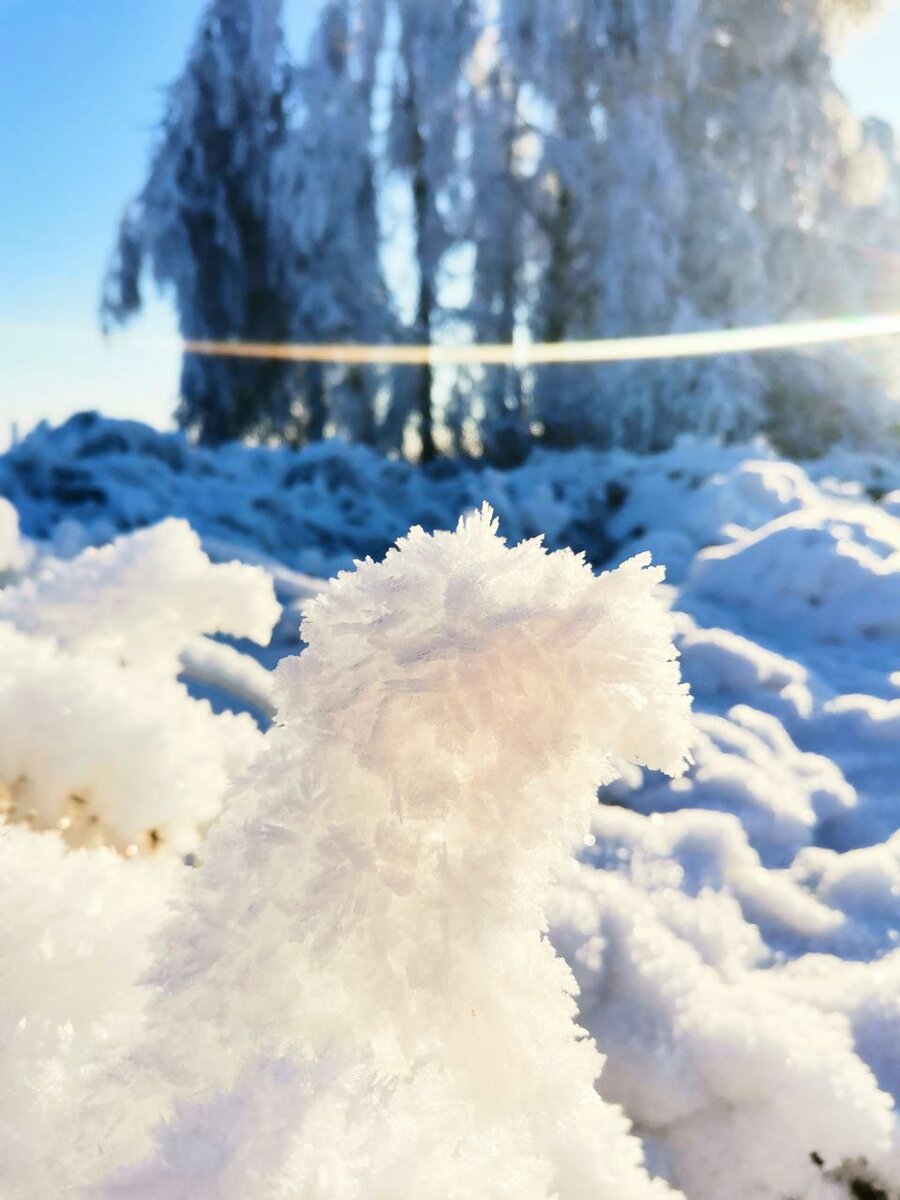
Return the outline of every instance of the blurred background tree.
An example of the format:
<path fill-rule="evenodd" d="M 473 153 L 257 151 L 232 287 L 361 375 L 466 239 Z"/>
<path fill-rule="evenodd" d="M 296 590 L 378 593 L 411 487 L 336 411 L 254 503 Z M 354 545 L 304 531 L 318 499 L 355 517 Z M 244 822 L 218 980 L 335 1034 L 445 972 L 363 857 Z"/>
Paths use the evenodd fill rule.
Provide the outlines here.
<path fill-rule="evenodd" d="M 280 27 L 280 0 L 213 0 L 203 15 L 184 73 L 169 90 L 161 134 L 144 189 L 126 210 L 105 284 L 101 308 L 105 326 L 124 321 L 141 307 L 141 272 L 148 262 L 158 283 L 173 288 L 182 336 L 188 339 L 241 337 L 247 339 L 286 340 L 291 334 L 292 305 L 278 273 L 281 254 L 275 219 L 275 167 L 288 130 L 286 104 L 291 80 Z M 294 391 L 291 369 L 280 362 L 206 359 L 188 355 L 183 360 L 179 423 L 210 443 L 286 427 Z"/>
<path fill-rule="evenodd" d="M 867 15 L 865 0 L 555 0 L 326 0 L 305 63 L 287 63 L 278 0 L 211 0 L 182 78 L 172 90 L 146 187 L 126 212 L 104 294 L 103 321 L 120 323 L 140 307 L 143 265 L 173 289 L 185 338 L 312 342 L 558 341 L 687 331 L 873 311 L 883 305 L 884 262 L 900 252 L 898 167 L 893 138 L 882 123 L 857 121 L 833 82 L 831 54 L 842 27 Z M 179 421 L 206 442 L 241 436 L 301 443 L 334 434 L 429 460 L 439 453 L 482 453 L 501 465 L 521 460 L 532 445 L 621 444 L 637 450 L 657 450 L 688 429 L 731 439 L 764 430 L 789 453 L 817 453 L 838 437 L 878 439 L 893 419 L 879 372 L 858 351 L 819 352 L 573 367 L 385 370 L 185 357 Z"/>

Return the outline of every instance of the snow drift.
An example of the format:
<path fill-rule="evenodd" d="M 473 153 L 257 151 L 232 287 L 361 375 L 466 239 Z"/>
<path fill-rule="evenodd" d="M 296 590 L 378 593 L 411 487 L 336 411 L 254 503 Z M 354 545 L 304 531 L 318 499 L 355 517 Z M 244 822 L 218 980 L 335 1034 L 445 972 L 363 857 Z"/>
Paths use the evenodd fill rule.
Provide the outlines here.
<path fill-rule="evenodd" d="M 844 451 L 805 467 L 776 460 L 763 445 L 724 448 L 687 440 L 662 455 L 540 454 L 510 473 L 449 466 L 423 473 L 335 443 L 299 453 L 232 447 L 215 454 L 139 427 L 95 420 L 37 433 L 0 462 L 0 484 L 18 507 L 2 521 L 5 590 L 0 597 L 4 904 L 0 952 L 10 984 L 0 1004 L 8 1098 L 0 1109 L 0 1192 L 16 1200 L 71 1193 L 106 1197 L 431 1195 L 654 1195 L 675 1187 L 692 1200 L 841 1200 L 899 1195 L 900 839 L 897 830 L 900 528 L 896 465 Z M 416 534 L 385 559 L 324 585 L 299 570 L 334 570 L 355 553 L 377 553 L 414 518 L 435 529 L 488 495 L 515 543 L 544 525 L 551 548 L 569 543 L 613 564 L 649 547 L 670 570 L 666 587 L 639 560 L 597 579 L 572 554 L 547 554 L 531 543 L 506 551 L 483 516 L 452 534 Z M 94 553 L 82 549 L 176 513 L 199 529 L 210 563 L 184 524 L 162 524 Z M 696 702 L 687 731 L 669 637 Z M 664 777 L 688 744 L 693 761 L 679 778 Z M 91 798 L 89 836 L 72 795 Z M 276 623 L 270 646 L 245 652 Z"/>
<path fill-rule="evenodd" d="M 192 698 L 178 680 L 181 652 L 203 634 L 224 632 L 266 642 L 279 613 L 270 580 L 259 569 L 241 564 L 212 565 L 185 523 L 171 521 L 66 561 L 44 558 L 33 575 L 0 591 L 0 796 L 8 818 L 63 832 L 70 844 L 111 845 L 133 853 L 165 846 L 183 854 L 196 848 L 201 832 L 218 813 L 229 776 L 256 752 L 261 734 L 248 715 L 213 712 L 209 704 Z"/>

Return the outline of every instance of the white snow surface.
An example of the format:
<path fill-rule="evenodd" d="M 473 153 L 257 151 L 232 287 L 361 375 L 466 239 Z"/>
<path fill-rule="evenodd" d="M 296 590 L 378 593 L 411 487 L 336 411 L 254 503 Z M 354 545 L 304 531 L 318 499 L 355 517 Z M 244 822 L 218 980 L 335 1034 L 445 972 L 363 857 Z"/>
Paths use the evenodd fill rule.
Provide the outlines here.
<path fill-rule="evenodd" d="M 0 612 L 0 776 L 4 970 L 0 1195 L 18 1200 L 62 1194 L 168 1200 L 186 1197 L 654 1197 L 826 1200 L 900 1195 L 900 582 L 900 465 L 843 450 L 812 464 L 785 463 L 760 443 L 725 448 L 689 438 L 652 458 L 603 451 L 541 452 L 509 473 L 445 463 L 425 472 L 334 442 L 304 450 L 192 449 L 179 437 L 90 416 L 33 434 L 0 464 Z M 472 517 L 453 535 L 414 534 L 385 561 L 321 582 L 369 553 L 378 559 L 413 524 L 449 530 L 487 498 L 511 547 L 542 532 L 549 548 L 584 549 L 597 568 L 630 564 L 597 579 L 572 556 L 503 548 L 487 516 Z M 695 702 L 689 729 L 667 645 L 672 637 Z M 649 549 L 669 580 L 648 596 L 654 574 L 635 555 Z M 689 746 L 692 765 L 674 780 L 662 775 Z"/>
<path fill-rule="evenodd" d="M 111 845 L 132 853 L 164 847 L 182 853 L 195 850 L 202 831 L 219 812 L 229 777 L 256 754 L 263 737 L 250 715 L 228 711 L 214 712 L 208 700 L 192 697 L 178 678 L 183 654 L 191 661 L 219 662 L 224 654 L 245 663 L 244 674 L 262 671 L 258 664 L 227 645 L 218 645 L 202 635 L 224 633 L 267 642 L 280 613 L 271 580 L 261 568 L 238 563 L 212 565 L 185 522 L 170 520 L 65 560 L 35 552 L 33 573 L 0 590 L 0 796 L 8 818 L 42 829 L 58 829 L 72 845 Z"/>

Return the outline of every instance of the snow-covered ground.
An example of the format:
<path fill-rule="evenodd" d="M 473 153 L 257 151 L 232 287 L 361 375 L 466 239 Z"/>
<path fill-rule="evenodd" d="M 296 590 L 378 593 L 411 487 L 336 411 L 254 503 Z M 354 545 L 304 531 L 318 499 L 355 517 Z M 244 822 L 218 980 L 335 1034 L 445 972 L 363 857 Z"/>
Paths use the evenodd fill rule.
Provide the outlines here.
<path fill-rule="evenodd" d="M 777 459 L 763 443 L 725 448 L 689 439 L 653 458 L 588 450 L 539 454 L 509 473 L 443 462 L 425 471 L 332 441 L 300 452 L 232 447 L 207 452 L 142 426 L 86 416 L 36 432 L 0 460 L 0 758 L 3 978 L 13 981 L 0 998 L 0 1195 L 32 1200 L 99 1178 L 107 1138 L 111 1171 L 138 1145 L 145 1162 L 85 1196 L 218 1196 L 664 1197 L 667 1183 L 694 1200 L 823 1200 L 900 1194 L 900 580 L 900 464 L 843 450 L 804 466 Z M 553 826 L 553 805 L 540 818 L 492 804 L 498 782 L 567 810 L 567 775 L 554 776 L 545 757 L 570 728 L 597 738 L 599 804 L 590 805 L 568 868 L 544 863 L 556 881 L 546 900 L 552 940 L 579 982 L 579 1018 L 605 1058 L 594 1117 L 549 1068 L 545 1091 L 517 1063 L 527 1047 L 571 1064 L 574 1079 L 593 1069 L 538 1005 L 542 964 L 506 961 L 513 1000 L 481 995 L 489 1033 L 457 1042 L 534 1097 L 530 1111 L 494 1096 L 497 1129 L 467 1150 L 466 1169 L 440 1157 L 423 1130 L 445 1116 L 461 1146 L 472 1079 L 445 1056 L 460 1030 L 441 1026 L 441 995 L 464 1005 L 467 964 L 440 938 L 467 936 L 437 900 L 401 931 L 411 946 L 427 918 L 448 922 L 407 966 L 429 997 L 420 1010 L 399 993 L 375 993 L 399 1023 L 387 1033 L 374 1016 L 356 1032 L 395 1055 L 354 1064 L 336 979 L 352 994 L 398 984 L 378 971 L 385 929 L 346 963 L 327 948 L 376 917 L 333 864 L 389 862 L 397 895 L 412 884 L 423 845 L 390 840 L 367 846 L 366 756 L 349 776 L 323 733 L 388 756 L 401 828 L 429 806 L 453 778 L 478 811 L 439 837 L 480 839 L 478 887 L 492 896 L 492 867 Z M 488 500 L 510 546 L 542 533 L 550 550 L 569 546 L 606 569 L 647 550 L 667 569 L 658 628 L 672 633 L 694 698 L 689 770 L 674 780 L 653 770 L 678 759 L 680 704 L 657 647 L 655 627 L 626 571 L 609 574 L 589 606 L 568 556 L 505 557 L 473 522 L 454 539 L 404 548 L 387 585 L 371 566 L 326 589 L 298 668 L 270 669 L 298 649 L 300 614 L 331 576 L 368 554 L 377 560 L 413 525 L 446 530 Z M 357 1176 L 311 1184 L 294 1141 L 334 1145 L 338 1120 Z M 271 1053 L 301 1010 L 314 1025 L 302 1080 Z M 444 748 L 497 757 L 496 776 L 445 768 Z M 519 739 L 478 741 L 506 704 L 525 722 Z M 396 688 L 410 750 L 398 755 L 385 703 Z M 451 670 L 455 703 L 429 716 L 427 694 Z M 543 886 L 530 858 L 508 894 L 528 910 L 527 889 Z M 263 1014 L 222 980 L 244 979 L 272 1000 Z M 559 1135 L 548 1140 L 528 1122 L 558 1102 Z M 111 1132 L 110 1109 L 124 1104 L 144 1135 Z M 388 1059 L 409 1082 L 410 1096 L 383 1093 Z M 336 797 L 301 822 L 291 808 L 311 793 Z M 265 890 L 280 870 L 277 899 L 240 898 L 244 879 Z M 293 925 L 316 910 L 321 942 L 309 946 Z M 456 890 L 476 945 L 495 947 Z M 629 719 L 623 728 L 604 698 L 612 680 Z M 169 1123 L 155 1150 L 141 1143 L 163 1114 Z M 441 1053 L 427 1051 L 429 1018 L 442 1031 Z M 163 1003 L 136 984 L 150 967 Z M 180 914 L 159 941 L 171 894 Z M 115 1091 L 126 1061 L 132 1090 Z M 369 1091 L 353 1069 L 375 1072 Z"/>

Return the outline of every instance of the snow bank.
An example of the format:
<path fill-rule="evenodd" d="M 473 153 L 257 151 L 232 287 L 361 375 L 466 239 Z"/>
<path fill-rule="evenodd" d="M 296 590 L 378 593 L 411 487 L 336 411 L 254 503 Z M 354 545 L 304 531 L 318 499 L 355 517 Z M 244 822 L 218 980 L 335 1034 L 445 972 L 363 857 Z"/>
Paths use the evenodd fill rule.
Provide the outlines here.
<path fill-rule="evenodd" d="M 150 963 L 150 938 L 163 919 L 181 865 L 173 856 L 126 860 L 108 849 L 71 850 L 54 834 L 38 834 L 22 826 L 0 825 L 0 1050 L 0 1076 L 4 1082 L 0 1110 L 0 1192 L 6 1200 L 21 1200 L 80 1195 L 73 1165 L 79 1152 L 97 1155 L 96 1126 L 90 1116 L 93 1101 L 138 1035 L 146 996 L 137 983 Z M 126 1090 L 119 1092 L 119 1104 L 125 1108 L 130 1102 Z"/>
<path fill-rule="evenodd" d="M 814 504 L 739 535 L 727 545 L 710 547 L 698 556 L 691 575 L 691 589 L 726 606 L 740 606 L 758 615 L 759 621 L 800 624 L 819 637 L 835 641 L 900 634 L 900 519 L 869 506 Z"/>
<path fill-rule="evenodd" d="M 868 1044 L 859 1043 L 840 982 L 842 969 L 862 966 L 811 953 L 778 971 L 762 933 L 794 945 L 824 943 L 842 923 L 839 910 L 813 899 L 795 881 L 764 871 L 733 816 L 689 813 L 649 817 L 602 809 L 592 826 L 595 843 L 577 880 L 556 895 L 554 940 L 575 970 L 581 992 L 580 1016 L 607 1060 L 598 1086 L 604 1098 L 622 1105 L 647 1143 L 651 1163 L 695 1200 L 718 1200 L 723 1196 L 824 1198 L 848 1195 L 839 1180 L 866 1175 L 883 1187 L 895 1182 L 900 1144 L 891 1089 L 897 1087 L 890 1048 L 896 1041 L 895 969 L 865 968 L 855 983 L 867 995 L 873 1020 Z M 832 963 L 840 1004 L 817 992 L 812 962 Z"/>
<path fill-rule="evenodd" d="M 66 652 L 48 640 L 28 638 L 0 624 L 0 778 L 3 807 L 9 819 L 26 822 L 34 828 L 59 830 L 71 845 L 108 845 L 132 854 L 165 848 L 181 854 L 196 850 L 202 831 L 218 813 L 230 774 L 251 758 L 260 746 L 260 735 L 251 717 L 228 712 L 215 716 L 207 703 L 192 699 L 178 682 L 125 668 L 94 657 Z"/>
<path fill-rule="evenodd" d="M 265 644 L 280 613 L 270 582 L 260 570 L 237 562 L 213 566 L 201 550 L 199 538 L 184 521 L 169 520 L 98 549 L 87 549 L 70 562 L 48 557 L 32 576 L 0 594 L 0 622 L 9 622 L 26 633 L 48 635 L 66 649 L 98 654 L 109 660 L 171 674 L 185 645 L 197 634 L 221 633 Z"/>
<path fill-rule="evenodd" d="M 261 570 L 241 564 L 211 565 L 196 537 L 184 523 L 172 521 L 122 538 L 102 549 L 90 549 L 68 562 L 52 558 L 40 560 L 34 574 L 0 593 L 0 803 L 9 819 L 60 831 L 71 845 L 110 845 L 133 854 L 164 847 L 182 854 L 196 849 L 201 831 L 218 814 L 229 777 L 259 749 L 261 735 L 250 717 L 227 712 L 215 715 L 207 703 L 193 699 L 178 680 L 181 653 L 204 633 L 222 632 L 266 641 L 279 612 L 271 582 Z"/>
<path fill-rule="evenodd" d="M 666 1183 L 695 1200 L 838 1200 L 899 1195 L 900 839 L 898 829 L 900 470 L 880 457 L 836 451 L 817 463 L 782 463 L 762 444 L 724 448 L 688 438 L 652 458 L 593 451 L 537 454 L 509 473 L 445 463 L 423 472 L 335 442 L 298 452 L 230 447 L 214 453 L 127 423 L 80 417 L 58 430 L 41 429 L 0 460 L 0 488 L 20 510 L 12 584 L 0 598 L 3 802 L 18 822 L 0 851 L 27 921 L 8 906 L 0 954 L 30 954 L 28 973 L 2 1009 L 13 1098 L 0 1115 L 0 1138 L 12 1142 L 0 1189 L 14 1200 L 54 1194 L 96 1173 L 97 1130 L 108 1130 L 106 1197 L 321 1195 L 545 1195 L 571 1158 L 562 1196 L 666 1194 Z M 482 520 L 434 540 L 418 534 L 387 560 L 324 587 L 314 578 L 384 549 L 412 523 L 446 528 L 487 496 L 513 543 L 545 529 L 550 548 L 570 545 L 610 564 L 649 548 L 667 567 L 668 586 L 658 587 L 696 704 L 688 772 L 671 781 L 654 769 L 669 760 L 652 703 L 639 715 L 632 702 L 652 689 L 653 671 L 636 666 L 603 724 L 588 703 L 615 682 L 591 647 L 603 636 L 633 661 L 627 614 L 644 567 L 594 580 L 571 557 L 504 549 Z M 149 820 L 164 815 L 171 845 L 198 847 L 203 867 L 182 881 L 176 854 L 122 859 L 105 850 L 75 851 L 22 825 L 59 825 L 70 846 L 85 841 L 69 798 L 87 776 L 103 807 L 103 839 L 120 849 L 145 844 Z M 273 581 L 282 606 L 272 643 L 249 660 L 244 635 L 262 636 L 277 614 L 265 576 L 209 564 L 184 525 L 167 525 L 78 560 L 84 548 L 174 515 L 188 520 L 214 561 L 242 558 Z M 265 743 L 250 719 L 212 711 L 186 694 L 183 682 L 233 708 L 282 709 Z M 546 904 L 552 940 L 579 984 L 578 1012 L 591 1043 L 572 1042 L 572 978 L 516 913 L 538 931 Z M 595 628 L 578 598 L 618 581 L 619 608 Z M 84 1035 L 90 973 L 115 957 L 94 1028 Z M 29 1152 L 48 1129 L 73 1131 L 53 1163 Z M 228 772 L 243 778 L 211 836 L 197 840 L 220 807 Z M 301 615 L 310 647 L 273 677 L 265 668 L 297 648 Z M 56 924 L 86 955 L 82 971 L 54 941 Z M 15 759 L 39 764 L 27 798 Z M 596 808 L 588 803 L 587 766 L 604 784 Z M 607 1058 L 594 1100 L 586 1083 L 599 1064 L 593 1046 Z M 470 898 L 459 883 L 463 861 L 480 882 Z M 559 1125 L 534 1113 L 571 1113 L 566 1143 Z M 567 868 L 564 847 L 574 835 L 581 862 Z M 69 1033 L 65 976 L 76 979 Z M 579 731 L 592 742 L 580 760 L 572 748 Z M 134 987 L 152 959 L 154 988 Z M 156 934 L 174 890 L 177 914 Z M 600 1131 L 582 1155 L 587 1121 Z M 430 916 L 412 918 L 417 895 Z"/>
<path fill-rule="evenodd" d="M 366 553 L 378 558 L 415 523 L 429 530 L 453 527 L 459 515 L 489 500 L 513 543 L 540 534 L 550 547 L 582 550 L 597 564 L 632 537 L 643 539 L 659 522 L 662 497 L 684 518 L 677 527 L 688 531 L 688 547 L 723 524 L 760 509 L 760 484 L 749 481 L 749 495 L 734 507 L 735 488 L 722 480 L 741 470 L 748 448 L 722 448 L 687 437 L 666 453 L 646 458 L 619 451 L 536 452 L 516 470 L 503 471 L 445 460 L 425 469 L 381 457 L 363 446 L 334 441 L 313 444 L 300 451 L 232 445 L 214 451 L 190 445 L 181 435 L 160 433 L 133 422 L 111 421 L 87 412 L 54 429 L 42 425 L 0 459 L 0 491 L 15 503 L 28 536 L 54 540 L 57 553 L 64 557 L 87 545 L 107 542 L 118 533 L 174 517 L 186 518 L 211 550 L 216 541 L 244 547 L 250 556 L 268 555 L 302 572 L 330 576 Z M 764 463 L 774 475 L 786 464 Z M 756 457 L 772 457 L 760 443 Z M 699 500 L 693 494 L 706 483 Z"/>
<path fill-rule="evenodd" d="M 28 560 L 27 549 L 20 536 L 18 513 L 11 503 L 0 496 L 0 586 L 6 584 L 20 571 L 24 568 Z"/>

